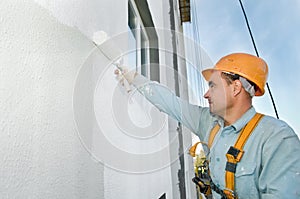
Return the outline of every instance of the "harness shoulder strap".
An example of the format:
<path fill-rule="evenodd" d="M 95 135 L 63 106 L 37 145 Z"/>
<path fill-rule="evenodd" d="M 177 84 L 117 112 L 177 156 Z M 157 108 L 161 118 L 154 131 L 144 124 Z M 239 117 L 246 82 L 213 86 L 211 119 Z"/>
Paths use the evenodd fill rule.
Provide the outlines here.
<path fill-rule="evenodd" d="M 247 140 L 260 120 L 263 116 L 263 114 L 257 113 L 256 114 L 248 123 L 242 130 L 234 146 L 235 147 L 231 146 L 228 151 L 226 155 L 227 159 L 227 162 L 225 170 L 225 176 L 226 188 L 224 191 L 228 199 L 238 198 L 237 197 L 234 192 L 235 190 L 235 178 L 236 166 L 237 164 L 241 159 L 244 153 L 243 148 Z"/>
<path fill-rule="evenodd" d="M 225 178 L 226 188 L 222 191 L 223 190 L 217 188 L 213 189 L 222 195 L 222 198 L 225 198 L 225 194 L 227 199 L 237 199 L 237 197 L 235 193 L 235 178 L 236 166 L 237 164 L 241 159 L 244 153 L 243 148 L 245 144 L 252 132 L 259 122 L 260 120 L 264 115 L 257 112 L 254 116 L 241 131 L 237 140 L 235 143 L 235 145 L 230 147 L 226 155 L 227 159 L 227 161 L 225 171 Z M 208 147 L 211 148 L 212 144 L 216 135 L 220 129 L 220 128 L 219 124 L 216 124 L 212 129 L 209 136 L 208 143 Z M 195 157 L 195 152 L 197 145 L 201 142 L 197 142 L 190 150 L 190 154 Z M 213 185 L 214 185 L 212 181 L 211 183 Z"/>
<path fill-rule="evenodd" d="M 215 137 L 218 132 L 220 128 L 219 124 L 217 123 L 213 128 L 210 133 L 208 141 L 208 146 L 210 149 L 212 145 Z"/>

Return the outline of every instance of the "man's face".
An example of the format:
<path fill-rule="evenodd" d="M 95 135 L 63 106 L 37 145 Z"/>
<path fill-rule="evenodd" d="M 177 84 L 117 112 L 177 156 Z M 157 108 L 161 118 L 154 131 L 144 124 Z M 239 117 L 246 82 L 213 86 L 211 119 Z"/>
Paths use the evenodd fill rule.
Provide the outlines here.
<path fill-rule="evenodd" d="M 232 86 L 228 85 L 228 84 L 225 79 L 221 77 L 221 73 L 220 71 L 216 71 L 214 72 L 213 72 L 208 83 L 209 84 L 209 88 L 207 92 L 205 93 L 204 97 L 207 99 L 209 104 L 210 112 L 219 116 L 223 118 L 226 114 L 227 109 L 231 107 L 232 105 L 232 99 L 231 95 L 232 91 Z"/>

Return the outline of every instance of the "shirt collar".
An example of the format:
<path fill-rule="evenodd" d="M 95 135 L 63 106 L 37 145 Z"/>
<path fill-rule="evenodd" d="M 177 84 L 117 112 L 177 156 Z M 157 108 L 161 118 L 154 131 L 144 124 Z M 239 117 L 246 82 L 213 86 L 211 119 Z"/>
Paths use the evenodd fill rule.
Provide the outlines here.
<path fill-rule="evenodd" d="M 256 111 L 254 107 L 252 106 L 248 111 L 244 113 L 244 115 L 233 124 L 230 126 L 234 126 L 232 127 L 234 128 L 236 133 L 237 133 L 252 119 L 256 113 Z"/>
<path fill-rule="evenodd" d="M 242 115 L 242 117 L 237 120 L 234 124 L 230 125 L 230 127 L 233 127 L 235 131 L 235 133 L 241 132 L 240 131 L 252 118 L 256 113 L 256 111 L 254 107 L 252 105 L 251 108 Z M 218 117 L 216 117 L 215 122 L 215 123 L 219 123 L 219 124 L 223 129 L 224 127 L 224 120 L 222 118 Z"/>

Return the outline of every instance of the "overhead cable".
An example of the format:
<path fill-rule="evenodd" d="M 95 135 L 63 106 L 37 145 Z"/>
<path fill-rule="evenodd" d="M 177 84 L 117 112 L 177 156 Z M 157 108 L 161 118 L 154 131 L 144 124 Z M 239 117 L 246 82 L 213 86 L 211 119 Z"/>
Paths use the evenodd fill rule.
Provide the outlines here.
<path fill-rule="evenodd" d="M 257 57 L 259 57 L 259 55 L 254 39 L 250 26 L 248 20 L 243 4 L 241 0 L 239 0 L 240 5 L 246 22 L 247 26 L 252 42 L 254 49 L 256 53 Z M 270 86 L 269 85 L 267 81 L 266 85 L 271 99 L 272 103 L 277 119 L 279 119 L 279 117 L 273 96 L 271 92 Z"/>

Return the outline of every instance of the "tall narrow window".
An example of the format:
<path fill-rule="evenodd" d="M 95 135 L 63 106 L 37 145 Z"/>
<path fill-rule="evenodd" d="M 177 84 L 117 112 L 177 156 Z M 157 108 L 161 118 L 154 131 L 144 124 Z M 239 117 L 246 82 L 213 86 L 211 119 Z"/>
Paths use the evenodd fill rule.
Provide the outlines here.
<path fill-rule="evenodd" d="M 131 5 L 129 3 L 128 8 L 128 30 L 129 28 L 128 35 L 128 47 L 129 51 L 128 58 L 128 65 L 131 69 L 135 68 L 137 71 L 138 64 L 137 60 L 138 56 L 137 49 L 138 48 L 137 43 L 138 43 L 137 36 L 136 31 L 137 33 L 137 27 L 138 20 Z"/>
<path fill-rule="evenodd" d="M 148 49 L 149 44 L 148 40 L 146 36 L 146 32 L 145 34 L 144 31 L 141 31 L 141 74 L 145 76 L 148 76 L 150 71 L 149 70 L 149 47 Z"/>
<path fill-rule="evenodd" d="M 154 25 L 149 7 L 147 0 L 128 0 L 128 47 L 130 50 L 130 55 L 127 59 L 128 64 L 131 65 L 131 69 L 135 69 L 136 71 L 154 81 L 160 81 L 159 53 L 159 49 L 158 36 Z"/>
<path fill-rule="evenodd" d="M 149 52 L 149 40 L 147 34 L 147 32 L 143 24 L 142 20 L 136 7 L 133 1 L 129 1 L 128 6 L 128 26 L 129 30 L 128 37 L 128 47 L 130 51 L 128 55 L 128 63 L 131 68 L 135 67 L 135 70 L 141 74 L 145 76 L 149 77 L 150 72 L 149 63 L 150 65 Z"/>

